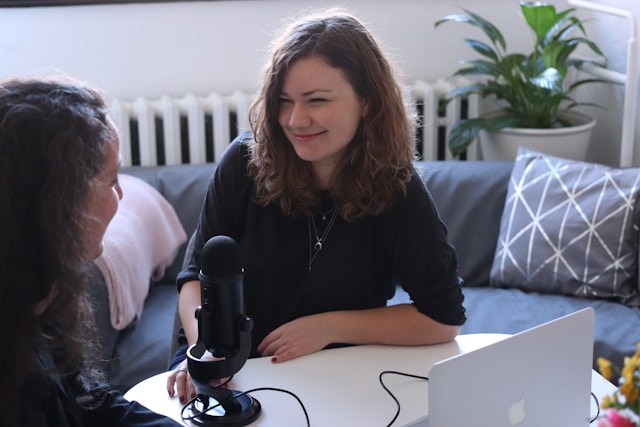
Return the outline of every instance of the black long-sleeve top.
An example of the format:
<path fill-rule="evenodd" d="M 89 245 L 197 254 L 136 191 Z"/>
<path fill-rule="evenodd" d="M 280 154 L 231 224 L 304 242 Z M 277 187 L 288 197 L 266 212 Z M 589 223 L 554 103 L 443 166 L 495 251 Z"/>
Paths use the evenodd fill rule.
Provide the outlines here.
<path fill-rule="evenodd" d="M 96 383 L 91 386 L 91 393 L 100 393 L 102 397 L 97 405 L 88 409 L 78 404 L 74 393 L 68 383 L 57 374 L 54 363 L 48 350 L 43 346 L 33 352 L 33 362 L 36 367 L 28 377 L 19 391 L 20 395 L 20 408 L 15 409 L 19 411 L 20 425 L 24 427 L 178 427 L 182 425 L 171 419 L 153 412 L 136 402 L 131 402 L 125 399 L 119 391 L 110 389 L 108 385 L 103 383 Z"/>
<path fill-rule="evenodd" d="M 441 323 L 460 326 L 466 320 L 455 251 L 448 241 L 446 229 L 438 214 L 430 194 L 416 171 L 408 184 L 406 197 L 399 195 L 392 207 L 383 213 L 348 222 L 338 215 L 309 271 L 309 261 L 316 238 L 314 229 L 308 218 L 285 216 L 275 204 L 263 207 L 255 203 L 255 184 L 247 172 L 251 134 L 244 133 L 231 143 L 220 160 L 210 180 L 196 234 L 194 247 L 187 268 L 178 275 L 178 289 L 187 281 L 198 280 L 201 248 L 208 239 L 217 235 L 231 236 L 240 246 L 244 271 L 244 294 L 246 314 L 255 321 L 252 338 L 252 357 L 258 356 L 255 348 L 270 331 L 287 322 L 302 316 L 331 311 L 384 307 L 399 283 L 408 293 L 414 305 L 420 312 Z M 314 218 L 318 233 L 321 237 L 330 219 L 330 213 L 324 221 L 321 214 Z M 326 210 L 334 205 L 328 195 Z"/>

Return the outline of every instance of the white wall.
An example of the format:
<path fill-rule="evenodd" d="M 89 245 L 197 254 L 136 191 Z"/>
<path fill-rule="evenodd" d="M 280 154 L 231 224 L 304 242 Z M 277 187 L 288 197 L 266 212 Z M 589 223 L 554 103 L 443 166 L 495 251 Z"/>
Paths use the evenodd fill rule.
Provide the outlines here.
<path fill-rule="evenodd" d="M 418 79 L 430 81 L 449 76 L 456 68 L 460 59 L 469 57 L 470 51 L 462 41 L 465 36 L 479 37 L 479 33 L 462 25 L 449 24 L 435 31 L 433 24 L 439 17 L 459 11 L 458 5 L 469 8 L 496 23 L 505 33 L 511 51 L 521 49 L 529 43 L 529 35 L 520 16 L 517 0 L 454 1 L 440 0 L 343 0 L 339 2 L 324 0 L 307 1 L 285 0 L 197 1 L 197 2 L 0 9 L 0 78 L 47 73 L 55 69 L 94 83 L 117 97 L 132 99 L 138 96 L 158 97 L 162 94 L 179 95 L 189 92 L 204 94 L 213 91 L 228 93 L 236 89 L 251 92 L 257 88 L 267 43 L 281 20 L 305 8 L 326 5 L 341 5 L 349 8 L 365 21 L 396 59 L 409 82 Z M 607 87 L 593 88 L 585 97 L 605 104 L 608 112 L 588 111 L 598 115 L 599 123 L 589 153 L 592 160 L 610 164 L 618 164 L 622 88 Z M 593 16 L 597 19 L 588 27 L 589 35 L 596 39 L 610 59 L 610 66 L 617 71 L 625 71 L 626 41 L 629 35 L 626 23 L 622 19 L 583 12 L 583 16 Z M 633 10 L 640 17 L 640 5 L 633 0 L 594 0 L 598 3 L 615 5 Z M 553 0 L 560 9 L 570 7 L 564 0 Z M 635 152 L 635 165 L 640 164 L 640 147 Z"/>

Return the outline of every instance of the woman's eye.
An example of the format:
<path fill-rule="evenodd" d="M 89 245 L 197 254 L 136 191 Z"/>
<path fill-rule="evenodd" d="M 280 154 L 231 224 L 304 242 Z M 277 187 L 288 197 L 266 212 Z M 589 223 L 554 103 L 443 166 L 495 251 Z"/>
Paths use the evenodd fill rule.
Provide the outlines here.
<path fill-rule="evenodd" d="M 324 98 L 314 98 L 310 99 L 310 102 L 313 103 L 319 103 L 328 101 Z"/>

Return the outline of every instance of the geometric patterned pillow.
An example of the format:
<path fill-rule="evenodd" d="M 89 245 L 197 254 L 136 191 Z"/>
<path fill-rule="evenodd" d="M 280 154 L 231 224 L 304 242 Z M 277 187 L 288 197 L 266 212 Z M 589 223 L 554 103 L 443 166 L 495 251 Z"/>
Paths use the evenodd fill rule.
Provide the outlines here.
<path fill-rule="evenodd" d="M 491 271 L 490 284 L 494 287 L 515 287 L 523 290 L 613 300 L 632 306 L 640 306 L 640 295 L 638 289 L 638 234 L 640 219 L 640 168 L 617 169 L 601 165 L 560 158 L 521 148 L 515 160 L 501 219 L 499 237 Z"/>

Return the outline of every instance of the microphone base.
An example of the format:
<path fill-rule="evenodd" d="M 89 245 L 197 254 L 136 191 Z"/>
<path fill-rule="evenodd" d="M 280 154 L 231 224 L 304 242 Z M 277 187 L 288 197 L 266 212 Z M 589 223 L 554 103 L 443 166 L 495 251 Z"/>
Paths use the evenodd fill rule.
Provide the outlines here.
<path fill-rule="evenodd" d="M 249 424 L 257 419 L 261 411 L 261 405 L 258 400 L 249 395 L 233 390 L 228 390 L 233 396 L 225 399 L 218 400 L 213 397 L 201 394 L 186 408 L 190 412 L 191 422 L 199 426 L 208 427 L 241 427 Z"/>

